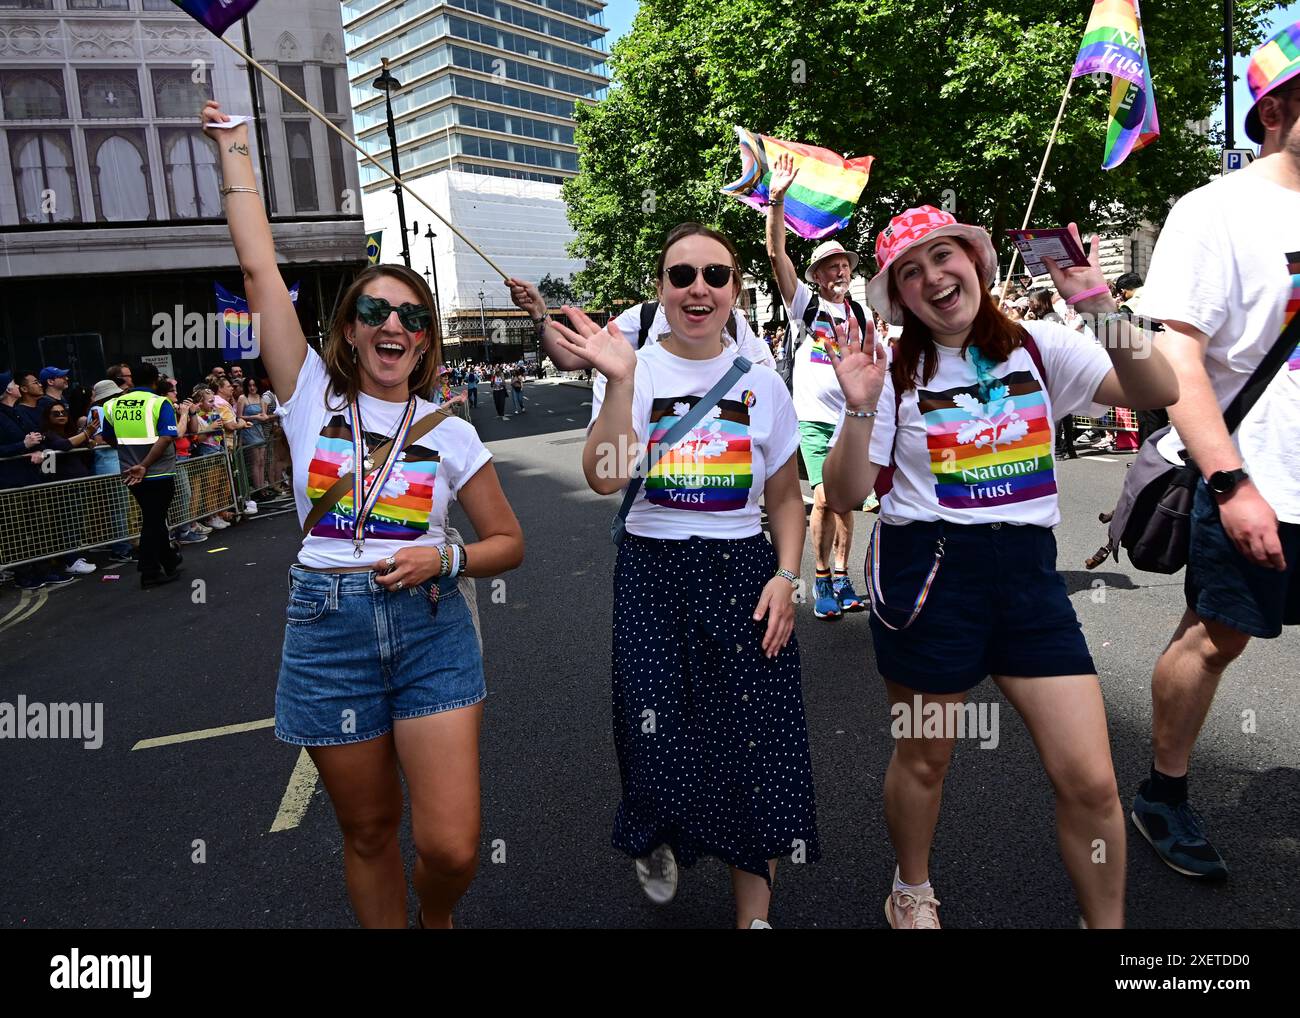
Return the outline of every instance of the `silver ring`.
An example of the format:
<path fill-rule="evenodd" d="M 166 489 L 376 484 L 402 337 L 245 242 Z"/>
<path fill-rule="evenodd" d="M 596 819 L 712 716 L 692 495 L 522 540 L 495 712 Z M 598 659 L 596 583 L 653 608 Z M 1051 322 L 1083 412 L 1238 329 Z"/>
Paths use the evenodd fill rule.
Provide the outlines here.
<path fill-rule="evenodd" d="M 390 556 L 384 561 L 389 570 L 396 568 L 396 563 L 395 556 Z"/>
<path fill-rule="evenodd" d="M 404 581 L 399 580 L 396 584 L 394 589 L 399 591 L 404 588 Z"/>

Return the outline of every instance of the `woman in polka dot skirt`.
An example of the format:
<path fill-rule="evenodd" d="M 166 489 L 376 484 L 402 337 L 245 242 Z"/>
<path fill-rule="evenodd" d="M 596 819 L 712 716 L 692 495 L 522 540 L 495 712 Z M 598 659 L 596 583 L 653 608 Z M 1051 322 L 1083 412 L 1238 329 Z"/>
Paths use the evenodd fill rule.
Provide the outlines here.
<path fill-rule="evenodd" d="M 776 859 L 785 854 L 811 862 L 820 856 L 797 644 L 793 638 L 794 596 L 806 528 L 796 470 L 797 422 L 788 392 L 774 370 L 755 364 L 653 468 L 629 512 L 615 567 L 612 678 L 613 723 L 623 794 L 614 822 L 613 845 L 634 857 L 637 875 L 650 900 L 666 904 L 676 891 L 677 869 L 706 854 L 721 858 L 731 869 L 738 928 L 766 928 Z M 584 449 L 583 467 L 592 489 L 605 495 L 623 491 L 648 441 L 657 441 L 730 370 L 737 352 L 723 330 L 741 288 L 736 249 L 726 236 L 691 222 L 671 230 L 658 259 L 656 287 L 672 333 L 637 353 L 613 325 L 602 330 L 577 309 L 563 309 L 573 327 L 553 324 L 560 346 L 606 376 L 608 384 Z M 760 495 L 770 517 L 771 544 L 760 530 Z"/>

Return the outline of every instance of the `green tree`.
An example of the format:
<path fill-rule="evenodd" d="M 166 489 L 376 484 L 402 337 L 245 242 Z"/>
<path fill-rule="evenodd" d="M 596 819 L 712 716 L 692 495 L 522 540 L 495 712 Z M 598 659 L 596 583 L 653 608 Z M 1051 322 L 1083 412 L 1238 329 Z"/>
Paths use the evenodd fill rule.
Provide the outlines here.
<path fill-rule="evenodd" d="M 603 306 L 646 297 L 662 237 L 672 225 L 690 218 L 718 225 L 736 239 L 744 267 L 762 280 L 769 276 L 760 214 L 719 193 L 720 186 L 739 176 L 740 160 L 732 125 L 878 160 L 854 217 L 836 239 L 863 252 L 892 215 L 919 204 L 947 205 L 963 220 L 988 227 L 1006 258 L 1005 228 L 1020 225 L 1092 4 L 1081 0 L 830 0 L 643 0 L 633 28 L 615 47 L 610 61 L 614 82 L 605 101 L 577 109 L 580 173 L 565 184 L 564 194 L 577 237 L 571 252 L 589 263 L 575 278 L 577 288 Z M 1200 0 L 1149 0 L 1142 13 L 1162 132 L 1160 138 L 1109 173 L 1101 168 L 1110 80 L 1075 80 L 1032 219 L 1038 226 L 1077 221 L 1083 230 L 1128 231 L 1144 219 L 1162 223 L 1170 200 L 1208 181 L 1217 170 L 1222 135 L 1192 126 L 1209 119 L 1222 93 L 1222 40 L 1219 4 Z M 1236 41 L 1242 53 L 1261 42 L 1261 19 L 1280 0 L 1237 0 Z M 789 235 L 792 257 L 801 265 L 813 245 Z"/>
<path fill-rule="evenodd" d="M 581 301 L 571 279 L 567 280 L 559 277 L 554 277 L 547 273 L 537 284 L 539 293 L 548 306 L 579 305 Z"/>

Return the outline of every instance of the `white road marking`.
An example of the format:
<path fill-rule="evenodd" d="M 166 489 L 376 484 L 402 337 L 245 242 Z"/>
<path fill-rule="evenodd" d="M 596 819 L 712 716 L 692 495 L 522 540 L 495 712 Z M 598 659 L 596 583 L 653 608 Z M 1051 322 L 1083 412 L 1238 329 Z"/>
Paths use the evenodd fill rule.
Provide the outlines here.
<path fill-rule="evenodd" d="M 132 751 L 212 738 L 231 734 L 235 734 L 273 727 L 275 722 L 274 717 L 262 720 L 182 733 L 139 741 L 132 747 Z"/>
<path fill-rule="evenodd" d="M 318 772 L 306 749 L 302 748 L 286 788 L 276 816 L 270 829 L 271 833 L 295 828 L 300 824 L 314 793 L 318 777 Z"/>
<path fill-rule="evenodd" d="M 1080 460 L 1090 462 L 1113 463 L 1118 462 L 1117 460 L 1101 456 L 1092 456 L 1088 457 L 1079 457 Z"/>
<path fill-rule="evenodd" d="M 0 632 L 5 631 L 25 621 L 42 608 L 48 599 L 48 592 L 43 589 L 35 591 L 25 590 L 21 594 L 19 604 L 0 620 Z"/>

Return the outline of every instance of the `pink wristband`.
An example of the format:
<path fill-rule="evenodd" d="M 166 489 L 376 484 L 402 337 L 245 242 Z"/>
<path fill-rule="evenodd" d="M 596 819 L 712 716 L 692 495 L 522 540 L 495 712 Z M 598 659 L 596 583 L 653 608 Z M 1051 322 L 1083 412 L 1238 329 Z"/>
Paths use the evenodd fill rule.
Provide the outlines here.
<path fill-rule="evenodd" d="M 1082 301 L 1092 297 L 1110 293 L 1109 285 L 1103 284 L 1074 295 L 1066 300 L 1066 304 L 1073 306 Z"/>

